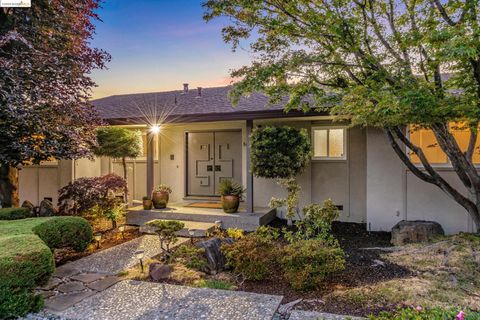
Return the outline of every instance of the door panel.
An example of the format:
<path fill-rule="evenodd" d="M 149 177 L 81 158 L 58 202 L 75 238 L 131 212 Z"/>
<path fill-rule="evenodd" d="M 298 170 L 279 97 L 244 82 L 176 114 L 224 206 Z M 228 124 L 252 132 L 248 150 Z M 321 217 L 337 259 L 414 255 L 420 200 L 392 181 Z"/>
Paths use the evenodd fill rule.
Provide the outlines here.
<path fill-rule="evenodd" d="M 241 183 L 242 176 L 241 173 L 242 145 L 242 136 L 240 131 L 227 131 L 225 132 L 215 132 L 215 194 L 218 195 L 218 184 L 224 179 L 231 179 Z"/>
<path fill-rule="evenodd" d="M 188 141 L 188 177 L 187 190 L 189 195 L 211 195 L 215 193 L 214 176 L 214 134 L 211 132 L 201 132 L 197 133 L 187 133 Z"/>

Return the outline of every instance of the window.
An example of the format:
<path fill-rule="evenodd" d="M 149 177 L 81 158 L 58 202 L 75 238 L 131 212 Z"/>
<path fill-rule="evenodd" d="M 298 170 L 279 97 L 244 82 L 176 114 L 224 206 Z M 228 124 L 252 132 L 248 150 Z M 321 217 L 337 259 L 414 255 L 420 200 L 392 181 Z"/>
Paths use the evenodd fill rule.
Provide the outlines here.
<path fill-rule="evenodd" d="M 314 150 L 313 158 L 319 160 L 346 160 L 346 128 L 330 127 L 317 127 L 312 129 L 313 150 Z"/>
<path fill-rule="evenodd" d="M 428 161 L 433 164 L 446 165 L 450 164 L 448 158 L 439 145 L 432 131 L 428 129 L 411 127 L 409 133 L 411 142 L 422 149 Z M 460 123 L 449 123 L 450 131 L 453 135 L 462 150 L 466 151 L 469 142 L 470 134 L 469 129 Z M 480 165 L 480 136 L 477 140 L 475 151 L 473 155 L 473 162 Z M 417 164 L 421 163 L 418 157 L 410 151 L 410 157 L 413 163 Z"/>

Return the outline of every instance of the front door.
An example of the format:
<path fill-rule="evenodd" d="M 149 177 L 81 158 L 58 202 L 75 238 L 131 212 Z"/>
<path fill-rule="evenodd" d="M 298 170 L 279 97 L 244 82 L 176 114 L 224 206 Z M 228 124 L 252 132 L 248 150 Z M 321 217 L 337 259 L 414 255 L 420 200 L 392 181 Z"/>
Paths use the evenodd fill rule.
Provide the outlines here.
<path fill-rule="evenodd" d="M 222 179 L 231 179 L 241 183 L 242 155 L 242 138 L 241 131 L 217 131 L 215 132 L 191 132 L 187 133 L 187 191 L 188 195 L 197 196 L 213 196 L 218 195 L 218 186 Z"/>

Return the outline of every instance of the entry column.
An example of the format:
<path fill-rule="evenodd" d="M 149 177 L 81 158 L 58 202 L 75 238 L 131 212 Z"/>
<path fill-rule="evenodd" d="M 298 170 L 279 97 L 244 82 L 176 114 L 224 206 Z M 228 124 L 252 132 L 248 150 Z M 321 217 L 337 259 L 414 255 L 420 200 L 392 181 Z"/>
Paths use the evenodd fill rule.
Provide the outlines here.
<path fill-rule="evenodd" d="M 252 213 L 254 209 L 253 186 L 253 176 L 251 168 L 251 156 L 250 158 L 251 150 L 251 141 L 250 136 L 252 132 L 253 126 L 253 120 L 246 120 L 246 173 L 247 177 L 246 182 L 246 212 Z"/>

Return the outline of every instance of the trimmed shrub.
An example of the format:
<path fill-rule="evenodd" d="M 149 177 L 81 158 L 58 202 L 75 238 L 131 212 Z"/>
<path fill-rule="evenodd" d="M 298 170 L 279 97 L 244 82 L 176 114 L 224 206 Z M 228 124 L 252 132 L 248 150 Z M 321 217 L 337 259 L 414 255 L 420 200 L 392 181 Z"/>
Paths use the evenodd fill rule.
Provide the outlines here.
<path fill-rule="evenodd" d="M 222 246 L 222 250 L 225 254 L 227 259 L 227 266 L 233 268 L 235 273 L 242 275 L 246 280 L 262 280 L 270 276 L 276 264 L 278 249 L 275 243 L 267 238 L 263 238 L 253 233 L 245 236 L 230 244 L 226 244 Z"/>
<path fill-rule="evenodd" d="M 29 209 L 24 207 L 21 207 L 17 208 L 4 208 L 0 209 L 0 220 L 12 220 L 28 218 L 33 217 L 33 215 Z"/>
<path fill-rule="evenodd" d="M 418 307 L 416 308 L 408 308 L 400 309 L 394 312 L 383 312 L 376 316 L 369 316 L 369 320 L 437 320 L 452 319 L 475 320 L 480 320 L 480 313 L 472 311 L 466 309 L 452 308 L 446 309 L 438 308 L 424 308 Z"/>
<path fill-rule="evenodd" d="M 16 318 L 18 316 L 23 316 L 29 312 L 39 311 L 43 305 L 43 300 L 41 296 L 34 295 L 32 291 L 35 287 L 45 284 L 54 270 L 54 261 L 52 252 L 41 239 L 32 234 L 23 234 L 19 235 L 7 236 L 0 237 L 0 319 Z"/>
<path fill-rule="evenodd" d="M 92 229 L 88 221 L 80 217 L 56 217 L 56 218 L 45 222 L 33 228 L 33 232 L 41 238 L 47 245 L 51 249 L 69 247 L 73 248 L 76 252 L 84 251 L 92 241 L 93 235 Z"/>
<path fill-rule="evenodd" d="M 198 248 L 186 245 L 181 245 L 175 250 L 169 258 L 169 263 L 173 263 L 175 262 L 180 263 L 187 267 L 187 268 L 199 270 L 205 270 L 207 266 L 207 261 L 204 248 Z"/>
<path fill-rule="evenodd" d="M 300 240 L 292 243 L 284 247 L 282 251 L 282 257 L 280 261 L 286 279 L 295 290 L 311 290 L 318 287 L 328 275 L 344 269 L 345 265 L 344 252 L 336 243 L 326 242 L 320 239 L 310 239 L 308 240 Z"/>

